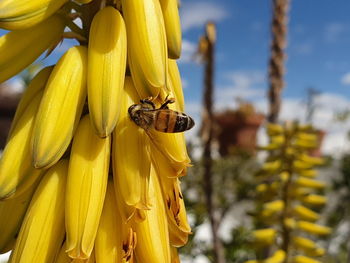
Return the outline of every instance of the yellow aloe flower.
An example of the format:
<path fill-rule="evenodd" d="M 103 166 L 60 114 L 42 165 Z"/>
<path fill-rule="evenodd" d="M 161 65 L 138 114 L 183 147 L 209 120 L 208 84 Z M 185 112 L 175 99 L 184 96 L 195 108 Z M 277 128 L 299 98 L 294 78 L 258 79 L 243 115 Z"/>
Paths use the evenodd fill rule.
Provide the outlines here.
<path fill-rule="evenodd" d="M 270 136 L 282 134 L 284 131 L 284 129 L 282 125 L 272 123 L 268 123 L 266 127 L 267 131 L 267 134 Z"/>
<path fill-rule="evenodd" d="M 297 205 L 293 207 L 293 211 L 300 219 L 313 221 L 317 221 L 320 217 L 320 215 L 319 214 L 304 206 L 300 205 Z"/>
<path fill-rule="evenodd" d="M 299 176 L 295 181 L 295 184 L 299 187 L 306 187 L 318 189 L 323 189 L 325 187 L 325 183 L 312 179 L 307 178 Z"/>
<path fill-rule="evenodd" d="M 132 258 L 124 246 L 123 237 L 122 232 L 127 233 L 127 225 L 124 220 L 118 208 L 113 182 L 109 180 L 108 184 L 105 201 L 97 234 L 95 242 L 95 255 L 97 262 L 112 263 L 125 261 L 126 262 L 132 262 Z M 133 246 L 131 249 L 134 250 Z"/>
<path fill-rule="evenodd" d="M 59 41 L 63 32 L 65 26 L 64 21 L 60 16 L 56 15 L 51 17 L 47 20 L 31 28 L 10 32 L 0 37 L 0 51 L 1 55 L 0 66 L 0 83 L 1 83 L 17 74 L 32 63 L 46 50 Z M 30 47 L 30 52 L 28 52 L 28 47 Z"/>
<path fill-rule="evenodd" d="M 10 199 L 11 200 L 0 201 L 0 233 L 1 231 L 0 240 L 0 254 L 2 254 L 12 250 L 19 232 L 20 228 L 22 222 L 30 202 L 32 196 L 38 184 L 33 184 L 31 187 L 18 197 Z"/>
<path fill-rule="evenodd" d="M 183 198 L 180 187 L 178 178 L 174 177 L 171 167 L 167 164 L 166 159 L 158 153 L 159 158 L 152 158 L 153 160 L 154 168 L 157 174 L 159 182 L 161 187 L 168 220 L 168 223 L 170 242 L 171 245 L 177 247 L 182 246 L 186 244 L 188 239 L 188 235 L 191 233 L 191 229 L 187 220 L 185 206 Z M 152 152 L 152 157 L 153 157 L 155 152 Z"/>
<path fill-rule="evenodd" d="M 102 137 L 108 136 L 114 129 L 119 116 L 121 107 L 119 103 L 123 92 L 124 81 L 126 66 L 127 47 L 126 32 L 124 21 L 120 13 L 112 7 L 105 7 L 95 15 L 91 25 L 88 52 L 88 73 L 87 77 L 88 95 L 88 99 L 89 107 L 92 123 L 98 135 Z M 104 26 L 108 23 L 108 27 Z"/>
<path fill-rule="evenodd" d="M 284 202 L 281 200 L 276 200 L 264 204 L 263 206 L 262 215 L 267 217 L 272 215 L 283 210 L 284 206 Z"/>
<path fill-rule="evenodd" d="M 323 226 L 305 221 L 298 221 L 297 223 L 297 227 L 301 230 L 303 230 L 311 234 L 320 235 L 327 235 L 331 233 L 331 228 L 324 226 Z"/>
<path fill-rule="evenodd" d="M 305 196 L 304 196 L 300 198 L 301 201 L 306 204 L 317 206 L 323 205 L 327 202 L 327 198 L 324 196 L 314 194 L 310 194 Z"/>
<path fill-rule="evenodd" d="M 170 262 L 171 258 L 169 238 L 168 228 L 166 214 L 162 194 L 157 176 L 154 169 L 151 169 L 150 184 L 150 202 L 152 206 L 150 210 L 145 211 L 145 219 L 140 222 L 135 222 L 133 225 L 137 236 L 138 244 L 135 250 L 136 260 L 139 262 L 146 262 L 159 263 Z"/>
<path fill-rule="evenodd" d="M 67 252 L 71 258 L 84 259 L 88 259 L 93 249 L 94 242 L 96 235 L 103 206 L 107 186 L 110 154 L 110 137 L 101 138 L 96 135 L 91 124 L 89 115 L 85 115 L 80 122 L 73 141 L 71 152 L 67 181 L 65 219 L 66 219 L 67 245 Z"/>
<path fill-rule="evenodd" d="M 181 54 L 181 27 L 178 6 L 178 0 L 160 0 L 160 2 L 164 19 L 164 23 L 165 25 L 167 42 L 168 50 L 169 57 L 173 59 L 178 59 Z"/>
<path fill-rule="evenodd" d="M 121 193 L 122 199 L 127 206 L 140 209 L 148 209 L 149 205 L 148 190 L 151 162 L 150 156 L 149 139 L 146 133 L 142 128 L 137 126 L 130 118 L 128 114 L 128 108 L 133 104 L 138 102 L 138 96 L 130 77 L 126 77 L 124 87 L 121 104 L 121 111 L 120 118 L 113 135 L 113 169 L 116 191 Z M 135 212 L 131 209 L 131 213 Z M 131 214 L 126 217 L 129 218 Z"/>
<path fill-rule="evenodd" d="M 26 263 L 49 262 L 53 261 L 56 255 L 59 251 L 64 238 L 65 229 L 64 228 L 64 208 L 66 181 L 68 166 L 68 160 L 62 160 L 47 171 L 43 179 L 36 190 L 24 219 L 16 244 L 10 258 L 10 263 Z"/>
<path fill-rule="evenodd" d="M 166 35 L 162 12 L 159 0 L 151 0 L 147 1 L 141 0 L 122 0 L 123 15 L 126 24 L 128 48 L 128 63 L 135 86 L 141 98 L 151 97 L 155 98 L 159 95 L 160 89 L 164 89 L 166 84 L 167 62 L 167 52 Z"/>
<path fill-rule="evenodd" d="M 294 257 L 293 260 L 294 263 L 322 263 L 319 261 L 305 256 L 299 255 L 298 255 Z"/>
<path fill-rule="evenodd" d="M 49 167 L 58 161 L 63 155 L 70 143 L 80 118 L 84 104 L 86 96 L 87 51 L 86 47 L 80 46 L 76 46 L 69 49 L 58 62 L 51 74 L 45 89 L 44 94 L 36 118 L 33 130 L 32 146 L 33 152 L 33 163 L 36 168 Z"/>
<path fill-rule="evenodd" d="M 40 104 L 43 92 L 41 91 L 36 94 L 24 110 L 22 115 L 17 118 L 16 125 L 12 126 L 12 131 L 1 157 L 0 162 L 0 199 L 8 198 L 14 195 L 14 194 L 19 195 L 28 188 L 39 178 L 41 171 L 33 167 L 31 159 L 31 139 L 34 123 L 38 108 Z"/>
<path fill-rule="evenodd" d="M 57 263 L 71 263 L 72 261 L 72 260 L 68 255 L 66 252 L 66 242 L 64 242 L 54 262 Z"/>
<path fill-rule="evenodd" d="M 54 66 L 50 66 L 44 68 L 37 73 L 23 93 L 20 101 L 17 107 L 16 112 L 11 124 L 11 128 L 9 132 L 9 137 L 10 137 L 13 129 L 16 125 L 18 120 L 23 114 L 23 113 L 34 98 L 37 94 L 45 88 L 48 79 L 52 71 L 53 67 Z"/>
<path fill-rule="evenodd" d="M 271 257 L 264 260 L 263 263 L 283 263 L 286 257 L 286 254 L 284 250 L 278 249 L 280 250 L 275 251 L 275 252 Z"/>
<path fill-rule="evenodd" d="M 292 238 L 292 241 L 298 249 L 299 248 L 308 250 L 312 250 L 316 248 L 316 243 L 313 241 L 307 238 L 299 236 L 296 236 Z"/>
<path fill-rule="evenodd" d="M 275 229 L 269 228 L 265 228 L 267 229 L 262 229 L 253 231 L 253 238 L 254 242 L 260 243 L 271 244 L 275 242 L 276 235 L 277 233 Z"/>
<path fill-rule="evenodd" d="M 49 17 L 59 9 L 67 0 L 2 0 L 0 3 L 0 27 L 9 30 L 15 30 L 24 29 L 35 25 L 43 21 Z"/>

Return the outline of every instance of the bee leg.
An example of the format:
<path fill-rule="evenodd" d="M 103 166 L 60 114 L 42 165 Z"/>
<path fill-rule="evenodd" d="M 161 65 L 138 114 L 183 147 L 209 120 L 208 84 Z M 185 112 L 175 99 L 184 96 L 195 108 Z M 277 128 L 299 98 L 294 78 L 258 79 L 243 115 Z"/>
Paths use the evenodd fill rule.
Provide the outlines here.
<path fill-rule="evenodd" d="M 168 96 L 167 95 L 166 101 L 161 105 L 160 109 L 168 109 L 168 106 L 166 105 L 174 103 L 175 101 L 175 99 L 174 98 L 168 99 L 167 100 Z"/>
<path fill-rule="evenodd" d="M 149 99 L 151 98 L 145 98 L 147 99 L 143 99 L 139 101 L 143 104 L 147 104 L 151 105 L 154 110 L 155 108 L 155 104 Z"/>

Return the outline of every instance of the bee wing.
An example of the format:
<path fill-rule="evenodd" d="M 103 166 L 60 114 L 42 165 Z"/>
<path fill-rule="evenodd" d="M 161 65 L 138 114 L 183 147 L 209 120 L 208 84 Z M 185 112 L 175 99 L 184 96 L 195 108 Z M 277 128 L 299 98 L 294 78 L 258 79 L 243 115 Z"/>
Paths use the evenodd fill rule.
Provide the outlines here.
<path fill-rule="evenodd" d="M 144 125 L 148 128 L 153 128 L 154 130 L 154 124 L 156 116 L 156 110 L 143 110 L 142 113 L 142 118 L 146 125 Z"/>

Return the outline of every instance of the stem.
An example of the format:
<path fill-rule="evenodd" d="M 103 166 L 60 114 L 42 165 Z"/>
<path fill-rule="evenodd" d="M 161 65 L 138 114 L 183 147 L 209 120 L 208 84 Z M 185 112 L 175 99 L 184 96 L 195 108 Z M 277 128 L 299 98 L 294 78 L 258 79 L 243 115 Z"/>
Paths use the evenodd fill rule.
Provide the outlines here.
<path fill-rule="evenodd" d="M 88 39 L 91 24 L 94 16 L 101 8 L 102 3 L 100 2 L 103 0 L 95 0 L 87 4 L 83 5 L 81 10 L 82 16 L 81 16 L 83 28 L 84 33 L 85 31 L 85 35 Z"/>
<path fill-rule="evenodd" d="M 283 148 L 281 157 L 285 160 L 286 167 L 284 171 L 288 172 L 289 176 L 282 189 L 282 199 L 284 203 L 284 208 L 282 212 L 280 221 L 282 232 L 282 242 L 281 249 L 287 254 L 283 263 L 287 263 L 289 258 L 290 250 L 291 233 L 289 228 L 285 225 L 285 220 L 289 217 L 291 204 L 290 195 L 290 191 L 292 186 L 293 172 L 293 158 L 288 157 L 285 153 L 287 149 L 290 145 L 292 141 L 293 133 L 289 134 L 285 134 L 286 138 L 286 142 Z"/>
<path fill-rule="evenodd" d="M 211 153 L 211 146 L 213 138 L 213 86 L 214 64 L 214 51 L 215 43 L 214 39 L 207 34 L 206 37 L 208 47 L 205 54 L 203 54 L 205 61 L 205 77 L 204 82 L 205 88 L 204 93 L 202 115 L 202 138 L 204 145 L 203 155 L 204 169 L 204 190 L 208 214 L 211 226 L 214 251 L 214 262 L 219 263 L 225 263 L 224 249 L 221 241 L 218 235 L 219 222 L 216 216 L 216 209 L 214 201 L 213 176 L 212 171 L 212 165 L 213 163 Z"/>
<path fill-rule="evenodd" d="M 273 0 L 273 9 L 272 30 L 272 34 L 271 55 L 269 63 L 269 89 L 268 93 L 269 103 L 269 108 L 268 121 L 273 123 L 277 122 L 281 104 L 281 95 L 284 85 L 283 77 L 285 72 L 284 68 L 285 58 L 284 50 L 286 46 L 287 24 L 287 15 L 289 7 L 289 0 Z"/>

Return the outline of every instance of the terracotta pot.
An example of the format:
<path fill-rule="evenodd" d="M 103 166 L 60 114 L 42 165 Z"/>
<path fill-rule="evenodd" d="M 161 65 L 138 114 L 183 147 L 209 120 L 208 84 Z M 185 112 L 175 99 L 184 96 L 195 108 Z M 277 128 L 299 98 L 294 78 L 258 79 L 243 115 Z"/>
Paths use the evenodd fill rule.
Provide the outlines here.
<path fill-rule="evenodd" d="M 222 156 L 226 156 L 236 151 L 243 151 L 251 154 L 255 154 L 256 150 L 256 142 L 257 132 L 260 126 L 265 118 L 263 114 L 257 113 L 245 115 L 240 112 L 232 111 L 225 111 L 225 112 L 215 115 L 216 131 L 216 137 L 218 141 L 219 145 L 219 152 Z"/>
<path fill-rule="evenodd" d="M 318 147 L 310 151 L 310 155 L 316 157 L 320 157 L 322 156 L 322 152 L 321 150 L 323 141 L 326 135 L 326 131 L 322 130 L 317 130 L 318 136 Z"/>

